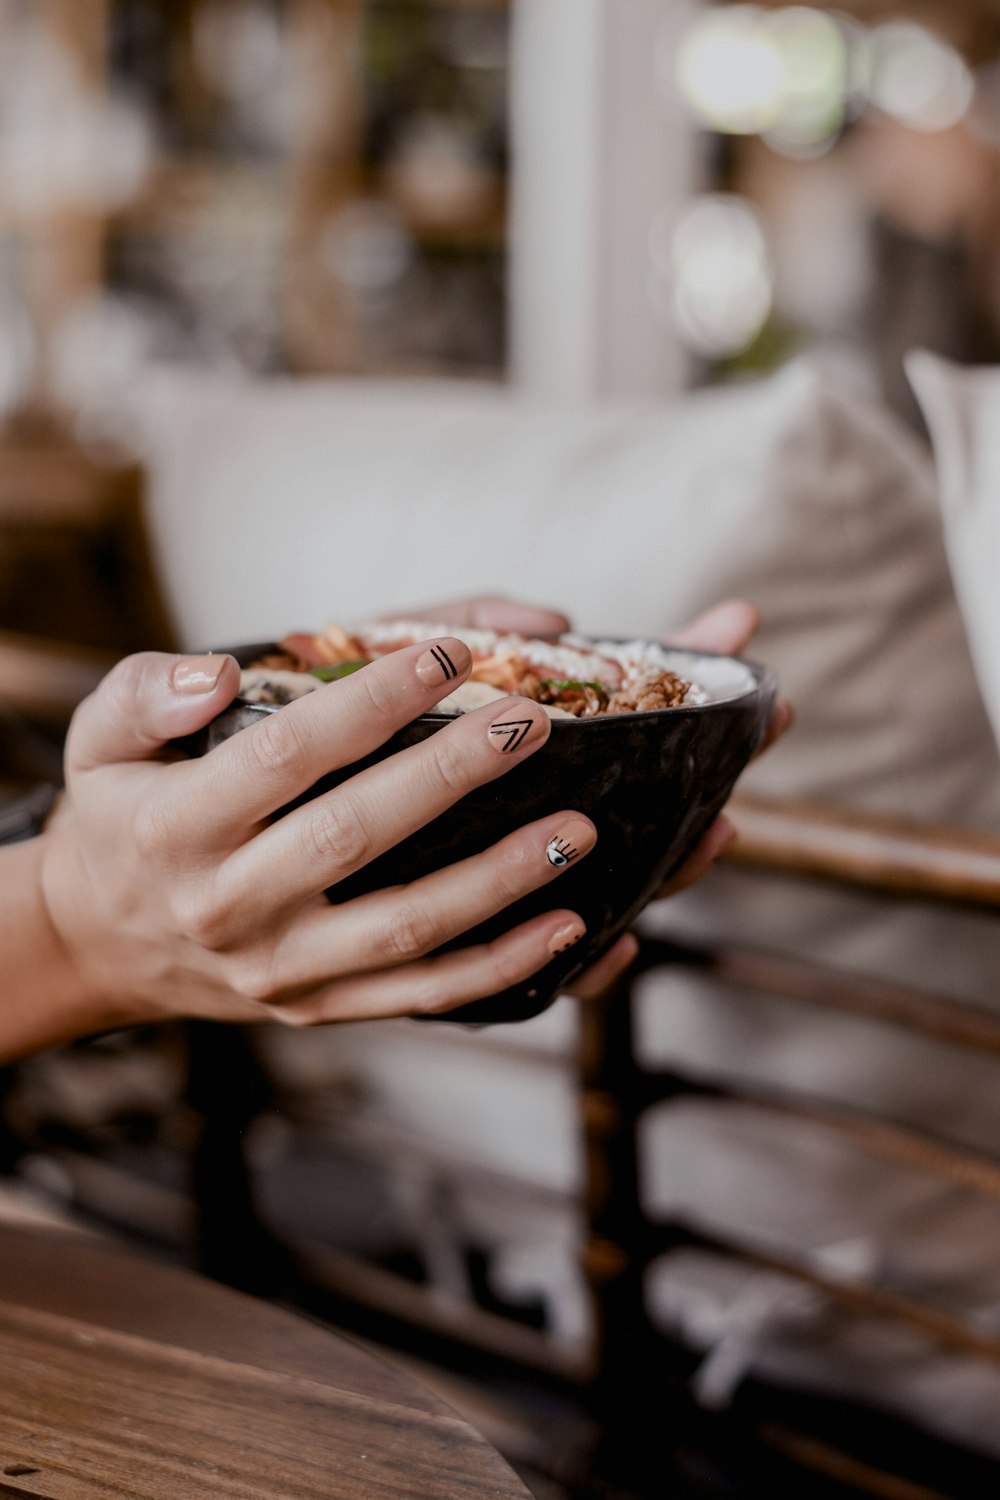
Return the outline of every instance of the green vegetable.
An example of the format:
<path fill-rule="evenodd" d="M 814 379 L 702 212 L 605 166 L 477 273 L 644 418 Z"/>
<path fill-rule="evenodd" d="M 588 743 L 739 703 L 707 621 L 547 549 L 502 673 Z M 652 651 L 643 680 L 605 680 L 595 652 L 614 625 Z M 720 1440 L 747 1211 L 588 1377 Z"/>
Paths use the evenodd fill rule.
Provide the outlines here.
<path fill-rule="evenodd" d="M 368 664 L 362 660 L 358 660 L 328 665 L 324 665 L 310 669 L 310 674 L 324 682 L 331 682 L 339 680 L 350 675 Z"/>
<path fill-rule="evenodd" d="M 590 681 L 567 679 L 549 679 L 542 681 L 540 685 L 550 689 L 556 694 L 568 691 L 583 691 L 587 689 L 593 689 L 600 696 L 607 697 L 609 691 L 605 684 L 597 681 Z"/>

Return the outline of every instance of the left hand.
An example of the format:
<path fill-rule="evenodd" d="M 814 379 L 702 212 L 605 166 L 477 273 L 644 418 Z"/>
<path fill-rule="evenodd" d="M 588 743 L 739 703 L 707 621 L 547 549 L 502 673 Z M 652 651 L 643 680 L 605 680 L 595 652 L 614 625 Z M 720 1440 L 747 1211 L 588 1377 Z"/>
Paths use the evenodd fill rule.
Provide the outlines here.
<path fill-rule="evenodd" d="M 528 636 L 558 635 L 572 628 L 568 618 L 561 613 L 495 596 L 481 596 L 421 608 L 415 614 L 451 625 L 516 632 Z M 761 621 L 757 607 L 744 601 L 732 600 L 717 604 L 671 638 L 670 644 L 687 649 L 738 655 L 748 646 Z M 738 836 L 734 824 L 723 814 L 715 821 L 683 865 L 657 893 L 658 900 L 674 895 L 700 881 Z M 581 999 L 596 998 L 613 986 L 627 969 L 638 953 L 638 942 L 631 932 L 621 936 L 613 947 L 570 987 L 568 992 Z M 792 726 L 795 711 L 790 703 L 781 699 L 776 705 L 758 756 L 769 748 Z"/>

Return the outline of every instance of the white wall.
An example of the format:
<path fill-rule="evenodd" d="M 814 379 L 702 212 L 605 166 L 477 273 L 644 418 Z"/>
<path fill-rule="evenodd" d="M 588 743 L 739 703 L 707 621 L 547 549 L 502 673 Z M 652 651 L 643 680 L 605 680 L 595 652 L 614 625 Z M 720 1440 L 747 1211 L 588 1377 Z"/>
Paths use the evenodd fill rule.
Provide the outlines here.
<path fill-rule="evenodd" d="M 573 395 L 646 394 L 675 391 L 685 383 L 686 359 L 674 336 L 655 320 L 648 294 L 650 225 L 659 209 L 683 204 L 695 179 L 696 135 L 685 119 L 668 70 L 657 70 L 657 47 L 670 52 L 694 6 L 694 0 L 518 0 L 514 7 L 512 87 L 511 325 L 512 379 L 521 387 Z"/>

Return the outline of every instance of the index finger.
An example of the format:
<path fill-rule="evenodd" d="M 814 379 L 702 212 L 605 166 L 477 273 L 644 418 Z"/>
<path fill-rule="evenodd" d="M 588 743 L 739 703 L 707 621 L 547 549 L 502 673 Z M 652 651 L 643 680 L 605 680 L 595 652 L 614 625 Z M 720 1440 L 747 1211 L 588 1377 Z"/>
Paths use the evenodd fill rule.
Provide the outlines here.
<path fill-rule="evenodd" d="M 412 720 L 430 709 L 468 676 L 472 656 L 463 642 L 450 637 L 394 651 L 343 679 L 325 685 L 266 715 L 183 770 L 183 787 L 177 813 L 190 828 L 197 809 L 198 827 L 190 831 L 200 845 L 221 848 L 241 841 L 284 806 L 313 786 L 321 777 L 364 758 Z"/>

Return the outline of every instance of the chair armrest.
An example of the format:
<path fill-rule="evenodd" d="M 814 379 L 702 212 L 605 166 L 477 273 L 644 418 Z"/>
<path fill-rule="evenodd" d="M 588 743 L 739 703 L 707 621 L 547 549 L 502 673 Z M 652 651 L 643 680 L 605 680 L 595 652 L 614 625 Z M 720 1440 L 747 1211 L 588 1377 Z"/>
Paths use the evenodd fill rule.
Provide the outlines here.
<path fill-rule="evenodd" d="M 68 719 L 79 702 L 92 691 L 118 658 L 112 653 L 83 648 L 66 643 L 0 630 L 0 705 L 43 720 L 60 722 Z"/>
<path fill-rule="evenodd" d="M 739 838 L 726 855 L 727 861 L 783 873 L 803 875 L 895 895 L 924 896 L 976 907 L 1000 908 L 1000 835 L 967 829 L 887 818 L 848 807 L 805 801 L 782 802 L 740 795 L 727 811 L 738 828 Z"/>

